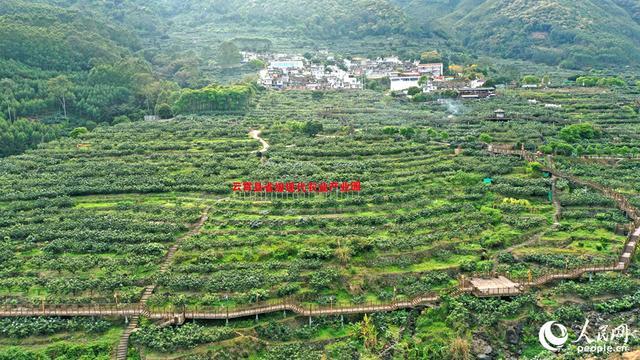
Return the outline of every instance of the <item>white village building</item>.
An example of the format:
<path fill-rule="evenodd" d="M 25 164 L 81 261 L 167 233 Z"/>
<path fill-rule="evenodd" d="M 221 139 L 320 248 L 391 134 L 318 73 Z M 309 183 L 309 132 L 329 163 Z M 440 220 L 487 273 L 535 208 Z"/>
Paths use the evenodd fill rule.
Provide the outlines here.
<path fill-rule="evenodd" d="M 269 68 L 274 69 L 288 70 L 291 69 L 300 69 L 304 67 L 304 62 L 301 60 L 276 60 L 278 61 L 273 61 L 269 63 Z"/>
<path fill-rule="evenodd" d="M 394 76 L 390 76 L 390 91 L 400 91 L 408 89 L 412 87 L 419 87 L 418 82 L 420 78 L 420 74 L 414 73 L 408 74 L 399 74 Z"/>
<path fill-rule="evenodd" d="M 443 63 L 428 63 L 424 64 L 418 64 L 417 67 L 417 71 L 422 75 L 426 74 L 430 74 L 434 76 L 442 76 L 444 72 L 443 65 Z"/>

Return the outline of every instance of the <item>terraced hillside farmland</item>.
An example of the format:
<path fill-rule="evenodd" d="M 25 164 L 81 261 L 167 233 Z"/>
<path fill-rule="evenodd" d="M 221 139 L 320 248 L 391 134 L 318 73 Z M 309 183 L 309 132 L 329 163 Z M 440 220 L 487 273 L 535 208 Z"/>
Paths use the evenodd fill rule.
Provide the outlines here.
<path fill-rule="evenodd" d="M 19 278 L 8 277 L 3 284 L 6 296 L 24 300 L 39 300 L 42 295 L 49 301 L 85 302 L 113 298 L 114 291 L 120 291 L 121 301 L 138 301 L 140 288 L 150 282 L 167 247 L 197 219 L 205 201 L 201 197 L 202 191 L 211 194 L 224 193 L 227 187 L 216 173 L 221 165 L 231 174 L 236 167 L 227 162 L 242 163 L 225 157 L 225 152 L 251 152 L 251 141 L 221 141 L 226 132 L 207 130 L 204 122 L 197 128 L 177 123 L 108 129 L 98 129 L 87 138 L 51 143 L 39 150 L 4 160 L 2 177 L 3 221 L 2 235 L 6 243 L 5 248 L 18 254 L 6 264 L 11 274 L 20 274 Z M 158 142 L 158 136 L 166 139 Z"/>
<path fill-rule="evenodd" d="M 388 300 L 397 295 L 413 295 L 450 284 L 455 276 L 446 272 L 468 263 L 476 263 L 482 259 L 483 243 L 488 252 L 519 242 L 527 232 L 546 225 L 549 206 L 539 203 L 515 213 L 505 214 L 506 208 L 492 207 L 503 200 L 481 182 L 485 176 L 501 176 L 497 181 L 509 189 L 514 164 L 509 158 L 491 165 L 471 156 L 456 156 L 447 148 L 403 140 L 396 142 L 387 136 L 358 135 L 310 140 L 303 146 L 289 147 L 274 145 L 268 161 L 251 174 L 251 179 L 361 180 L 363 189 L 362 194 L 275 199 L 255 199 L 236 197 L 221 203 L 212 210 L 210 220 L 201 233 L 185 242 L 169 275 L 163 278 L 156 300 L 164 302 L 163 292 L 177 297 L 182 291 L 193 304 L 217 304 L 225 298 L 233 302 L 245 302 L 302 294 L 307 300 L 325 302 L 335 301 L 358 302 L 374 299 Z M 499 224 L 504 216 L 512 220 L 509 224 Z M 455 224 L 470 224 L 460 228 Z M 545 193 L 543 183 L 540 192 Z"/>
<path fill-rule="evenodd" d="M 371 326 L 389 331 L 373 337 L 382 344 L 403 343 L 397 353 L 446 359 L 451 341 L 469 342 L 470 332 L 450 326 L 455 316 L 463 327 L 505 329 L 503 320 L 519 317 L 538 323 L 539 302 L 527 293 L 513 299 L 480 299 L 467 295 L 452 297 L 465 279 L 473 276 L 503 274 L 515 279 L 537 278 L 550 269 L 561 271 L 586 266 L 609 265 L 616 261 L 625 244 L 629 221 L 613 202 L 596 191 L 541 173 L 541 164 L 489 153 L 486 142 L 519 143 L 528 148 L 541 145 L 540 138 L 563 140 L 562 129 L 591 110 L 556 111 L 555 124 L 522 117 L 509 123 L 486 121 L 485 115 L 494 105 L 523 114 L 530 92 L 506 93 L 495 101 L 458 103 L 459 111 L 437 103 L 415 104 L 369 92 L 343 93 L 272 92 L 259 95 L 253 107 L 244 114 L 222 114 L 102 127 L 77 138 L 66 138 L 0 161 L 0 236 L 3 240 L 0 291 L 3 303 L 46 307 L 56 304 L 111 304 L 126 308 L 144 303 L 149 312 L 132 336 L 131 357 L 165 358 L 175 352 L 210 358 L 252 357 L 274 359 L 301 353 L 311 359 L 385 351 L 358 335 Z M 303 309 L 367 305 L 373 303 L 407 301 L 421 295 L 438 293 L 445 306 L 423 311 L 403 310 L 367 316 L 304 318 L 280 312 L 232 321 L 197 321 L 180 326 L 159 326 L 149 319 L 154 312 L 233 311 L 268 301 L 295 301 Z M 59 324 L 43 331 L 35 318 L 27 318 L 24 332 L 2 332 L 0 345 L 17 345 L 1 354 L 69 354 L 69 344 L 93 330 L 80 325 Z M 232 191 L 233 182 L 261 182 L 360 181 L 360 193 L 302 194 L 242 194 Z M 96 357 L 113 355 L 122 320 L 101 323 L 98 349 L 89 342 L 73 350 Z M 602 140 L 636 125 L 628 121 L 618 124 L 594 119 Z M 539 349 L 531 327 L 521 331 L 524 340 L 516 346 L 535 355 Z M 563 165 L 575 161 L 570 153 L 554 157 L 557 166 L 582 176 L 578 168 Z M 633 197 L 637 193 L 632 181 L 624 184 L 607 183 Z M 261 143 L 248 134 L 257 129 L 270 148 L 260 157 Z M 624 291 L 631 297 L 637 271 L 633 266 Z M 576 96 L 588 96 L 594 102 L 609 100 L 578 89 Z M 552 313 L 565 304 L 547 301 L 544 309 Z M 43 335 L 57 334 L 53 345 L 42 346 Z M 554 96 L 558 103 L 565 93 L 542 93 L 534 96 Z M 597 275 L 596 281 L 606 283 L 614 275 Z M 316 135 L 308 130 L 319 123 L 323 126 Z M 507 346 L 499 351 L 514 353 Z"/>

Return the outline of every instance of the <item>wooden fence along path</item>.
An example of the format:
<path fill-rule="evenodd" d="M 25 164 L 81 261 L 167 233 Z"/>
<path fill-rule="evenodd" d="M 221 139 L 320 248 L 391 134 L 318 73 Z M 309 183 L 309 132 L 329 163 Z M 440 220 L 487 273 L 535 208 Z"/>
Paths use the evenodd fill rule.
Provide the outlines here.
<path fill-rule="evenodd" d="M 614 161 L 631 160 L 640 160 L 640 155 L 638 154 L 630 154 L 622 156 L 602 155 L 581 155 L 580 158 L 590 160 L 588 159 L 601 160 L 610 160 Z"/>
<path fill-rule="evenodd" d="M 40 306 L 16 305 L 5 305 L 0 307 L 0 317 L 43 316 L 92 316 L 123 317 L 131 319 L 122 336 L 116 350 L 116 359 L 126 359 L 129 336 L 137 328 L 139 316 L 157 320 L 164 320 L 168 323 L 181 323 L 186 319 L 211 319 L 226 320 L 282 311 L 289 311 L 302 316 L 312 317 L 384 312 L 415 307 L 439 301 L 441 297 L 436 293 L 419 295 L 412 299 L 342 306 L 304 304 L 291 299 L 279 300 L 231 308 L 222 307 L 155 309 L 148 307 L 146 303 L 155 289 L 155 283 L 145 288 L 139 304 L 102 304 L 62 305 L 44 304 Z M 461 281 L 460 286 L 447 295 L 452 296 L 469 293 L 479 297 L 504 296 L 512 296 L 522 294 L 531 287 L 536 287 L 560 279 L 576 278 L 586 273 L 610 271 L 623 271 L 627 269 L 633 257 L 640 234 L 640 212 L 622 194 L 593 182 L 562 173 L 550 166 L 543 169 L 556 177 L 567 179 L 574 183 L 595 189 L 614 200 L 618 206 L 633 222 L 633 229 L 626 242 L 622 253 L 616 263 L 605 266 L 594 266 L 550 272 L 524 281 L 514 280 L 505 275 L 487 278 L 479 277 Z M 188 233 L 178 239 L 168 252 L 160 268 L 160 274 L 167 271 L 182 240 L 198 233 L 206 220 L 209 207 L 207 207 Z M 516 150 L 490 145 L 488 151 L 493 154 L 520 156 L 530 162 L 537 161 L 541 155 L 522 150 Z"/>
<path fill-rule="evenodd" d="M 626 216 L 632 220 L 632 230 L 624 246 L 619 258 L 618 262 L 609 267 L 588 268 L 588 267 L 572 270 L 578 276 L 586 272 L 601 271 L 620 271 L 624 270 L 628 267 L 635 252 L 638 239 L 640 236 L 640 212 L 636 207 L 632 205 L 624 195 L 614 190 L 592 181 L 583 179 L 561 172 L 551 165 L 543 167 L 543 171 L 549 172 L 552 176 L 563 178 L 573 183 L 594 189 L 600 192 L 614 201 L 620 210 L 624 212 Z M 541 154 L 535 154 L 525 150 L 515 150 L 489 145 L 488 151 L 495 154 L 510 155 L 515 155 L 523 157 L 527 161 L 532 162 L 537 161 Z M 551 280 L 565 278 L 558 274 L 556 277 L 552 277 Z M 552 157 L 548 163 L 552 163 Z"/>
<path fill-rule="evenodd" d="M 86 316 L 119 317 L 131 317 L 143 315 L 151 319 L 176 319 L 181 322 L 185 319 L 202 319 L 223 320 L 253 316 L 281 311 L 290 311 L 299 315 L 312 317 L 330 315 L 343 315 L 392 311 L 400 309 L 412 308 L 424 304 L 438 302 L 439 296 L 434 293 L 427 295 L 422 295 L 410 300 L 402 300 L 387 302 L 372 302 L 349 306 L 304 304 L 291 300 L 275 300 L 237 308 L 220 307 L 188 308 L 173 308 L 169 310 L 155 309 L 149 309 L 145 304 L 107 305 L 96 304 L 76 305 L 48 305 L 39 308 L 19 305 L 5 305 L 0 307 L 0 317 L 45 316 Z"/>

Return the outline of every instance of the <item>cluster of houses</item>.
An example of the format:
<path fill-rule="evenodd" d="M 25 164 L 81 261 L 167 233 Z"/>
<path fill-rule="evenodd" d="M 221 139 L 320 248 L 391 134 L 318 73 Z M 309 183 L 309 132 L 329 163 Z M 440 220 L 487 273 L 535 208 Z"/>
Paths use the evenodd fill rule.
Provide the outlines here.
<path fill-rule="evenodd" d="M 410 88 L 415 87 L 419 88 L 424 92 L 430 92 L 441 89 L 453 89 L 461 92 L 461 97 L 470 98 L 483 98 L 495 95 L 492 88 L 483 88 L 484 80 L 461 81 L 453 77 L 445 76 L 445 71 L 443 63 L 421 63 L 417 61 L 403 61 L 396 57 L 370 59 L 359 57 L 338 60 L 326 53 L 322 61 L 312 61 L 300 55 L 243 53 L 243 62 L 259 59 L 268 65 L 259 72 L 259 84 L 270 89 L 324 90 L 333 89 L 363 89 L 365 79 L 377 79 L 388 78 L 391 92 L 405 92 Z"/>
<path fill-rule="evenodd" d="M 267 63 L 267 67 L 259 71 L 259 84 L 267 88 L 281 90 L 285 89 L 310 90 L 349 89 L 364 89 L 363 78 L 361 74 L 351 71 L 349 67 L 344 64 L 325 65 L 325 64 L 312 62 L 302 56 L 294 55 L 274 54 L 267 57 L 259 58 Z M 244 54 L 246 59 L 250 58 Z"/>

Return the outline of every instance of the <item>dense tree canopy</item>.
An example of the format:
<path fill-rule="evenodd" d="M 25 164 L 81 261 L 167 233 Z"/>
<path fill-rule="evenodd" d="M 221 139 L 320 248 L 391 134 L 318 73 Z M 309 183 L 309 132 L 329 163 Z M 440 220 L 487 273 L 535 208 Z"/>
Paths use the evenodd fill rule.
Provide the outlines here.
<path fill-rule="evenodd" d="M 179 114 L 198 113 L 213 111 L 241 110 L 246 107 L 254 91 L 253 85 L 239 85 L 225 86 L 211 85 L 204 88 L 195 90 L 189 89 L 184 89 L 181 93 L 174 106 L 174 112 Z"/>
<path fill-rule="evenodd" d="M 21 119 L 11 122 L 4 119 L 0 115 L 0 157 L 19 153 L 42 142 L 50 141 L 56 137 L 60 131 L 58 127 L 54 126 L 46 125 L 36 121 L 30 121 Z"/>

